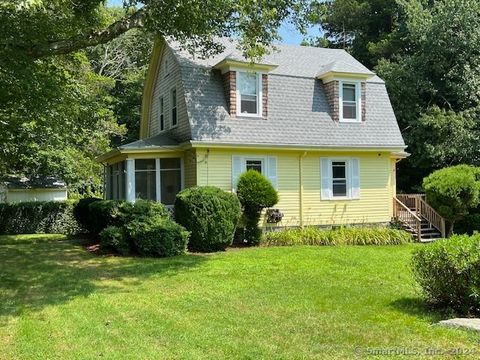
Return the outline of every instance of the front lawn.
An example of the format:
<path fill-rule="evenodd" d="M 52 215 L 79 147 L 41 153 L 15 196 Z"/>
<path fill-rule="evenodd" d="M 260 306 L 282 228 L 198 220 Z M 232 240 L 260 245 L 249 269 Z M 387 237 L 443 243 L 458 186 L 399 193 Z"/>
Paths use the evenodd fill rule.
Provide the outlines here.
<path fill-rule="evenodd" d="M 167 259 L 152 259 L 109 257 L 98 257 L 67 241 L 29 243 L 22 241 L 16 244 L 10 237 L 8 244 L 0 245 L 0 359 L 88 359 L 225 358 L 294 358 L 353 358 L 356 354 L 365 355 L 372 351 L 426 349 L 442 351 L 456 349 L 475 350 L 478 339 L 474 333 L 432 326 L 440 317 L 424 309 L 408 267 L 411 250 L 418 245 L 346 247 L 291 247 L 239 249 L 210 255 L 190 255 Z"/>

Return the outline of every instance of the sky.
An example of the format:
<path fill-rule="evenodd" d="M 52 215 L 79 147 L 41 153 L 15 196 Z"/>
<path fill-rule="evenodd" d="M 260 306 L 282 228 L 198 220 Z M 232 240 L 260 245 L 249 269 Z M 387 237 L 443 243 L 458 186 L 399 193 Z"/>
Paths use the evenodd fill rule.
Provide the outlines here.
<path fill-rule="evenodd" d="M 301 33 L 297 31 L 293 25 L 286 23 L 284 23 L 279 30 L 280 35 L 282 39 L 281 43 L 285 44 L 296 45 L 300 44 L 304 37 Z M 307 36 L 319 36 L 320 32 L 318 27 L 313 27 L 307 30 Z M 124 0 L 108 0 L 108 4 L 112 6 L 122 6 Z"/>

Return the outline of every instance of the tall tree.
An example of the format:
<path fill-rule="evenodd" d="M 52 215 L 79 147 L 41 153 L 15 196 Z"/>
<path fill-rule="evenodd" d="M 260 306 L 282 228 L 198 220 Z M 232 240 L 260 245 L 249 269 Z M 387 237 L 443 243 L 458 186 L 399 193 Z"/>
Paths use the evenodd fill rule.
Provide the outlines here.
<path fill-rule="evenodd" d="M 116 124 L 114 114 L 122 118 L 121 122 L 130 128 L 129 136 L 135 132 L 133 120 L 138 114 L 138 106 L 131 108 L 125 101 L 118 101 L 119 97 L 127 95 L 133 103 L 138 104 L 140 98 L 143 61 L 133 52 L 137 47 L 129 47 L 135 36 L 127 33 L 133 29 L 145 29 L 149 34 L 175 37 L 187 49 L 194 49 L 205 54 L 221 50 L 215 41 L 217 36 L 237 36 L 245 54 L 250 57 L 261 56 L 272 41 L 278 38 L 277 28 L 287 19 L 302 28 L 302 16 L 307 0 L 277 0 L 266 2 L 258 0 L 190 0 L 179 2 L 175 0 L 125 0 L 123 9 L 114 14 L 106 9 L 104 0 L 12 0 L 0 2 L 0 122 L 2 129 L 0 136 L 0 176 L 9 173 L 19 173 L 27 175 L 58 175 L 78 187 L 85 187 L 85 181 L 99 185 L 102 167 L 92 161 L 94 157 L 109 148 L 110 138 L 122 141 L 125 128 Z M 104 58 L 89 50 L 87 59 L 85 49 L 101 45 Z M 107 44 L 116 39 L 116 43 Z"/>
<path fill-rule="evenodd" d="M 320 27 L 324 35 L 320 38 L 310 39 L 308 43 L 325 47 L 343 48 L 349 51 L 356 58 L 368 67 L 373 68 L 381 58 L 390 58 L 403 44 L 402 12 L 396 0 L 335 0 L 333 1 L 318 1 L 312 7 L 308 17 L 311 23 Z"/>

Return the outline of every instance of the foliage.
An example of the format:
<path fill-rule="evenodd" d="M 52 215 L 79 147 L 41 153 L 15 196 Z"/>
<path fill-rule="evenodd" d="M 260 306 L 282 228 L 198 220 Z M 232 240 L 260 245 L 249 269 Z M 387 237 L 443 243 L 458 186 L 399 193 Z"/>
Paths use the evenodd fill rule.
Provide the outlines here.
<path fill-rule="evenodd" d="M 125 225 L 125 230 L 134 251 L 142 255 L 147 256 L 169 257 L 184 254 L 186 250 L 189 236 L 189 232 L 185 230 L 182 226 L 170 219 L 156 216 L 154 217 L 133 220 Z"/>
<path fill-rule="evenodd" d="M 243 208 L 243 212 L 245 219 L 245 241 L 250 245 L 258 245 L 261 239 L 261 230 L 258 226 L 262 210 L 265 208 L 274 206 L 279 200 L 277 192 L 269 180 L 262 174 L 254 170 L 250 170 L 240 175 L 237 186 L 237 194 Z"/>
<path fill-rule="evenodd" d="M 128 255 L 130 252 L 130 245 L 127 239 L 124 229 L 121 227 L 113 226 L 109 226 L 102 230 L 99 235 L 100 239 L 100 247 L 105 250 L 112 250 L 122 255 Z"/>
<path fill-rule="evenodd" d="M 95 236 L 98 236 L 102 230 L 110 226 L 122 226 L 134 220 L 142 220 L 155 217 L 168 218 L 169 215 L 168 211 L 164 205 L 153 201 L 139 200 L 134 203 L 118 200 L 102 200 L 100 201 L 93 201 L 88 206 L 88 211 L 89 213 L 87 217 L 88 223 L 86 227 L 89 233 Z"/>
<path fill-rule="evenodd" d="M 408 243 L 412 241 L 412 236 L 405 231 L 383 227 L 376 228 L 362 227 L 345 227 L 329 230 L 321 229 L 317 227 L 307 227 L 303 228 L 295 228 L 277 231 L 270 231 L 265 233 L 262 239 L 262 245 L 267 246 L 281 246 L 304 245 L 399 245 Z"/>
<path fill-rule="evenodd" d="M 448 239 L 442 240 L 416 250 L 412 257 L 412 268 L 415 280 L 419 283 L 428 302 L 434 305 L 453 310 L 462 314 L 479 313 L 480 309 L 480 234 L 476 234 L 470 237 L 465 235 L 456 235 Z"/>
<path fill-rule="evenodd" d="M 232 244 L 234 233 L 241 214 L 240 202 L 234 194 L 228 193 L 216 187 L 209 186 L 201 187 L 188 188 L 182 191 L 177 195 L 175 203 L 175 219 L 178 223 L 186 228 L 191 233 L 188 246 L 191 251 L 209 252 L 225 250 L 226 247 Z"/>
<path fill-rule="evenodd" d="M 478 208 L 474 210 L 473 214 L 472 211 L 462 219 L 458 220 L 455 224 L 454 232 L 457 234 L 466 234 L 471 235 L 475 233 L 480 232 L 480 213 L 478 213 Z"/>
<path fill-rule="evenodd" d="M 480 38 L 480 3 L 475 0 L 440 0 L 429 2 L 416 0 L 412 1 L 399 1 L 404 17 L 405 38 L 406 45 L 389 60 L 380 61 L 376 69 L 380 76 L 385 79 L 397 118 L 412 156 L 400 165 L 399 173 L 413 175 L 409 178 L 399 178 L 399 186 L 406 189 L 419 182 L 421 178 L 437 168 L 463 163 L 478 165 L 480 149 L 479 145 L 480 131 L 478 123 L 480 92 L 480 53 L 477 45 Z"/>
<path fill-rule="evenodd" d="M 313 24 L 319 26 L 323 32 L 322 37 L 310 39 L 304 43 L 315 46 L 342 48 L 347 49 L 356 58 L 368 67 L 374 67 L 379 59 L 392 57 L 402 45 L 402 29 L 399 25 L 402 18 L 402 13 L 396 0 L 336 0 L 336 1 L 315 2 L 309 14 L 309 21 Z"/>
<path fill-rule="evenodd" d="M 31 234 L 40 233 L 63 234 L 75 234 L 81 230 L 76 221 L 73 213 L 74 203 L 70 201 L 64 202 L 57 202 L 51 201 L 49 202 L 36 202 L 6 203 L 0 204 L 0 234 Z"/>
<path fill-rule="evenodd" d="M 432 207 L 443 217 L 450 223 L 449 235 L 452 233 L 455 222 L 467 215 L 470 209 L 480 204 L 480 184 L 479 180 L 480 174 L 480 169 L 472 166 L 464 165 L 458 165 L 451 167 L 442 169 L 434 172 L 424 179 L 423 186 L 426 192 L 427 200 Z"/>
<path fill-rule="evenodd" d="M 84 198 L 79 200 L 78 200 L 74 207 L 73 212 L 76 220 L 80 226 L 84 229 L 88 231 L 91 229 L 90 224 L 90 211 L 89 207 L 91 203 L 103 200 L 98 198 Z"/>

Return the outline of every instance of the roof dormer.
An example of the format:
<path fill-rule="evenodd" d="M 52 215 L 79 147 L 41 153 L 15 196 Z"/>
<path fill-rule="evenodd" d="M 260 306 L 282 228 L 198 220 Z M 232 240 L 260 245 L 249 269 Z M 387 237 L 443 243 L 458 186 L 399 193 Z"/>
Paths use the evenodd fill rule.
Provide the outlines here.
<path fill-rule="evenodd" d="M 212 68 L 222 71 L 223 80 L 228 109 L 231 117 L 248 117 L 267 118 L 268 114 L 268 72 L 276 68 L 276 65 L 266 62 L 252 63 L 232 54 L 229 54 Z"/>
<path fill-rule="evenodd" d="M 347 122 L 352 123 L 365 121 L 366 87 L 366 81 L 375 75 L 374 73 L 365 68 L 356 66 L 342 61 L 335 61 L 322 67 L 316 77 L 323 81 L 326 96 L 330 106 L 332 119 L 339 122 Z"/>

